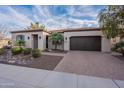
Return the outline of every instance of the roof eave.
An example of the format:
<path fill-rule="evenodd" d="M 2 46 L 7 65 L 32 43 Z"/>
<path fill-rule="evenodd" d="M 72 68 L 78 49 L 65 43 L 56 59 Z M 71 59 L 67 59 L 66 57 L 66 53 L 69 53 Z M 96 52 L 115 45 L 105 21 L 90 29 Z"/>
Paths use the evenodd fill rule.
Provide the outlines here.
<path fill-rule="evenodd" d="M 30 32 L 43 32 L 50 33 L 48 31 L 39 29 L 34 29 L 36 30 L 23 30 L 15 31 L 11 31 L 11 33 L 17 33 Z"/>

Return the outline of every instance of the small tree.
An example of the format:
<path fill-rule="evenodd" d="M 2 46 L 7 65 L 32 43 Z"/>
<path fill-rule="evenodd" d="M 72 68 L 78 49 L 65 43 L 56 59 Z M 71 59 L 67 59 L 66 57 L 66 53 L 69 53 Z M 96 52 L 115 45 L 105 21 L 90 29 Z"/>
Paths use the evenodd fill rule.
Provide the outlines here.
<path fill-rule="evenodd" d="M 25 45 L 25 41 L 23 40 L 16 40 L 15 45 L 20 47 Z"/>
<path fill-rule="evenodd" d="M 45 26 L 44 25 L 39 23 L 40 22 L 34 22 L 36 23 L 31 23 L 29 27 L 26 28 L 28 29 L 32 29 L 33 30 L 38 29 L 45 30 Z"/>
<path fill-rule="evenodd" d="M 109 39 L 114 38 L 117 36 L 119 36 L 123 34 L 124 34 L 124 29 L 123 31 L 124 27 L 124 6 L 122 5 L 115 5 L 117 6 L 113 5 L 108 5 L 110 6 L 107 6 L 103 9 L 101 11 L 98 16 L 99 18 L 100 28 L 102 28 L 102 31 L 103 33 L 106 37 L 107 38 Z"/>
<path fill-rule="evenodd" d="M 53 33 L 50 35 L 50 39 L 55 46 L 55 49 L 57 49 L 57 46 L 61 44 L 62 44 L 62 43 L 64 39 L 63 35 L 60 33 L 55 33 L 57 32 Z"/>

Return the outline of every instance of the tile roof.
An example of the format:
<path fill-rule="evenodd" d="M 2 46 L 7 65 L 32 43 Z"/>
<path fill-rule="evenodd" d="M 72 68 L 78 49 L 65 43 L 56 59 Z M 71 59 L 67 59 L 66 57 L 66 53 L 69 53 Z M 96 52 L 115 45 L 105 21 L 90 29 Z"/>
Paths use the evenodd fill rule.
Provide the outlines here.
<path fill-rule="evenodd" d="M 61 33 L 65 32 L 69 32 L 82 31 L 100 31 L 102 29 L 98 28 L 69 28 L 71 29 L 66 29 L 52 30 L 43 30 L 39 29 L 31 30 L 21 30 L 15 31 L 11 31 L 11 33 L 16 33 L 29 32 L 38 32 L 42 31 L 48 33 L 57 32 Z"/>
<path fill-rule="evenodd" d="M 11 33 L 16 33 L 29 32 L 43 32 L 50 33 L 48 31 L 39 29 L 32 29 L 34 30 L 30 29 L 28 30 L 21 30 L 15 31 L 11 31 Z"/>
<path fill-rule="evenodd" d="M 54 30 L 48 31 L 51 32 L 58 32 L 62 33 L 65 32 L 69 32 L 82 31 L 100 31 L 102 29 L 98 28 L 74 28 L 72 29 L 66 29 Z"/>

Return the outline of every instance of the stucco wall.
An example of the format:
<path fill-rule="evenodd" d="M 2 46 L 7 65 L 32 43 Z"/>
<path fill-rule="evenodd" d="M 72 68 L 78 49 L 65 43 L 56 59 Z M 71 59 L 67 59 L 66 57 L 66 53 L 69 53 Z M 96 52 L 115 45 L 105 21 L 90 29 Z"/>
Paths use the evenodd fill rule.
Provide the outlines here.
<path fill-rule="evenodd" d="M 48 45 L 48 49 L 55 49 L 55 44 L 54 46 L 50 40 L 49 39 Z M 64 42 L 62 42 L 62 44 L 57 46 L 57 49 L 64 50 Z"/>
<path fill-rule="evenodd" d="M 81 31 L 79 32 L 64 32 L 64 50 L 70 50 L 70 37 L 75 36 L 101 36 L 102 40 L 101 42 L 102 50 L 101 48 L 102 52 L 110 52 L 110 47 L 111 49 L 110 45 L 111 45 L 110 41 L 103 37 L 105 36 L 102 36 L 102 32 L 100 31 Z"/>
<path fill-rule="evenodd" d="M 111 44 L 110 40 L 106 39 L 103 35 L 102 37 L 102 32 L 100 31 L 81 31 L 77 32 L 68 32 L 60 33 L 64 36 L 64 40 L 63 44 L 59 45 L 58 48 L 58 49 L 65 50 L 70 50 L 70 37 L 75 36 L 101 36 L 101 42 L 102 52 L 110 52 Z M 47 33 L 43 32 L 29 32 L 31 33 L 27 32 L 29 33 L 12 33 L 12 41 L 15 41 L 16 40 L 16 36 L 19 35 L 23 35 L 25 36 L 26 46 L 28 48 L 33 48 L 33 42 L 32 44 L 33 37 L 32 39 L 32 34 L 38 34 L 38 48 L 42 50 L 46 49 L 46 35 L 48 35 Z M 48 41 L 48 48 L 50 49 L 54 49 L 55 47 L 49 39 Z M 30 37 L 30 39 L 27 38 Z M 39 38 L 40 36 L 41 38 L 41 39 Z"/>
<path fill-rule="evenodd" d="M 102 52 L 110 52 L 111 50 L 111 40 L 107 39 L 103 36 L 102 37 Z"/>
<path fill-rule="evenodd" d="M 16 36 L 19 35 L 24 35 L 25 39 L 25 47 L 28 48 L 33 48 L 33 40 L 32 36 L 33 34 L 37 34 L 38 36 L 38 48 L 42 50 L 44 50 L 46 48 L 45 44 L 46 46 L 45 42 L 46 34 L 43 34 L 43 32 L 24 32 L 22 33 L 12 33 L 12 41 L 15 42 L 16 40 Z M 28 39 L 29 36 L 30 39 Z M 42 39 L 39 38 L 40 36 L 41 38 Z M 13 44 L 14 46 L 14 43 Z"/>

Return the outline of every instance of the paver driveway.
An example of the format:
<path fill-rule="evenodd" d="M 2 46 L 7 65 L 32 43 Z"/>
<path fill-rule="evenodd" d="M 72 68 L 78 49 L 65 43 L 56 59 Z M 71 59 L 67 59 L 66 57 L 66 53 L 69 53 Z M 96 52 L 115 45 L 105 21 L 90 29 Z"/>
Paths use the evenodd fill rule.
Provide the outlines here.
<path fill-rule="evenodd" d="M 104 53 L 98 52 L 79 51 L 71 51 L 66 54 L 66 55 L 62 60 L 57 66 L 54 70 L 56 71 L 65 72 L 73 73 L 78 74 L 84 75 L 95 76 L 114 79 L 124 80 L 124 61 L 121 60 L 113 56 L 111 56 L 111 54 Z"/>

